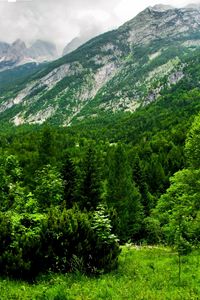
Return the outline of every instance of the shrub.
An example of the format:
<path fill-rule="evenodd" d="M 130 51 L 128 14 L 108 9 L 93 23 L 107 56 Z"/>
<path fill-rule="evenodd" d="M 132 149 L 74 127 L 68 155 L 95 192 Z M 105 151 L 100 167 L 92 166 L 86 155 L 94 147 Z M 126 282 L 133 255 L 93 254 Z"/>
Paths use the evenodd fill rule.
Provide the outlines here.
<path fill-rule="evenodd" d="M 103 208 L 101 208 L 92 215 L 76 210 L 77 209 L 63 210 L 60 214 L 59 210 L 55 211 L 55 209 L 49 212 L 48 217 L 43 229 L 43 251 L 46 255 L 45 259 L 46 269 L 50 269 L 53 271 L 59 271 L 64 272 L 76 270 L 86 273 L 97 273 L 111 270 L 117 266 L 117 259 L 120 251 L 117 239 L 111 232 L 110 222 L 107 216 L 102 213 L 104 213 Z"/>
<path fill-rule="evenodd" d="M 27 213 L 21 214 L 10 212 L 0 214 L 0 274 L 20 278 L 28 279 L 33 278 L 42 272 L 52 271 L 53 272 L 72 272 L 77 271 L 87 274 L 97 274 L 109 271 L 116 267 L 120 250 L 118 242 L 116 238 L 111 232 L 111 228 L 109 219 L 105 212 L 103 207 L 99 207 L 97 211 L 92 214 L 81 212 L 75 208 L 68 210 L 65 209 L 61 211 L 59 208 L 52 207 L 46 214 L 29 214 Z"/>
<path fill-rule="evenodd" d="M 41 228 L 41 223 L 43 219 L 44 215 L 33 214 L 35 215 L 24 214 L 20 215 L 12 212 L 8 212 L 4 214 L 1 214 L 0 221 L 0 239 L 1 243 L 0 248 L 0 274 L 16 277 L 21 277 L 30 278 L 36 276 L 40 270 L 40 266 L 42 261 L 42 253 L 40 252 L 41 240 L 41 236 L 40 232 Z"/>

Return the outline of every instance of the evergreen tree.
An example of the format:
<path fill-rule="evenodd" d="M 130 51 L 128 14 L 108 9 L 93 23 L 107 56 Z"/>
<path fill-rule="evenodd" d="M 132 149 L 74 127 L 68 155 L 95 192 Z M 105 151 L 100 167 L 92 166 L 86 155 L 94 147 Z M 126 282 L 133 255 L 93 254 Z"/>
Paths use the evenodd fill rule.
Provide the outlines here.
<path fill-rule="evenodd" d="M 99 155 L 94 147 L 95 146 L 90 145 L 87 150 L 84 158 L 82 162 L 79 174 L 79 177 L 76 183 L 76 193 L 75 191 L 76 202 L 78 202 L 80 209 L 95 210 L 99 203 L 101 202 L 102 184 L 101 172 L 100 161 Z"/>
<path fill-rule="evenodd" d="M 144 208 L 144 210 L 145 216 L 149 216 L 150 212 L 154 205 L 153 197 L 148 190 L 148 186 L 146 182 L 145 174 L 141 165 L 141 163 L 140 159 L 138 155 L 136 155 L 134 159 L 133 166 L 133 179 L 137 186 L 141 195 L 141 202 Z"/>
<path fill-rule="evenodd" d="M 147 180 L 148 184 L 151 188 L 151 190 L 150 190 L 152 194 L 159 195 L 163 193 L 166 189 L 167 185 L 167 182 L 164 170 L 160 162 L 159 157 L 157 154 L 152 154 L 148 162 L 147 169 L 145 170 L 147 175 Z"/>
<path fill-rule="evenodd" d="M 143 213 L 143 209 L 141 203 L 141 196 L 132 179 L 132 174 L 131 170 L 124 147 L 120 143 L 119 145 L 111 149 L 110 157 L 109 174 L 107 188 L 107 203 L 110 208 L 114 208 L 116 210 L 118 218 L 115 222 L 114 227 L 115 231 L 121 240 L 122 241 L 126 241 L 130 239 L 134 240 L 140 238 L 140 234 L 142 223 Z"/>
<path fill-rule="evenodd" d="M 51 128 L 49 127 L 45 127 L 42 132 L 41 140 L 40 142 L 38 152 L 39 150 L 39 166 L 43 166 L 49 164 L 50 164 L 54 161 L 55 155 L 55 143 L 54 136 Z"/>
<path fill-rule="evenodd" d="M 194 168 L 199 169 L 200 167 L 200 115 L 198 115 L 193 123 L 190 131 L 189 131 L 186 143 L 185 150 L 186 155 L 189 165 Z"/>
<path fill-rule="evenodd" d="M 71 158 L 67 155 L 64 160 L 63 165 L 61 171 L 61 175 L 63 180 L 64 190 L 64 198 L 65 204 L 67 208 L 71 208 L 73 205 L 75 200 L 74 198 L 76 179 L 77 173 L 75 167 L 75 166 Z"/>

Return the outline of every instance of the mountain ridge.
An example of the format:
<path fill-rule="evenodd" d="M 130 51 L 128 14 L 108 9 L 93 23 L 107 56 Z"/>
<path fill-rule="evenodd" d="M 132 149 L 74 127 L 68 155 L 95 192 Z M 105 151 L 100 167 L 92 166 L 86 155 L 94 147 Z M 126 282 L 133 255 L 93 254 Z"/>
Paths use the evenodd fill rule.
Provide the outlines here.
<path fill-rule="evenodd" d="M 16 125 L 27 123 L 32 124 L 40 124 L 47 122 L 63 126 L 68 126 L 75 122 L 88 118 L 94 119 L 106 114 L 120 112 L 133 112 L 137 109 L 154 101 L 161 95 L 163 91 L 187 77 L 184 71 L 186 57 L 192 55 L 193 51 L 200 46 L 200 10 L 195 8 L 174 8 L 158 5 L 146 9 L 117 29 L 103 34 L 90 40 L 71 53 L 49 64 L 25 82 L 20 91 L 13 90 L 8 94 L 2 96 L 0 110 L 3 119 Z"/>
<path fill-rule="evenodd" d="M 58 57 L 58 53 L 57 52 L 56 47 L 53 43 L 45 41 L 39 40 L 34 41 L 29 48 L 26 46 L 25 42 L 20 39 L 17 39 L 11 44 L 3 42 L 0 42 L 0 71 L 3 71 L 7 69 L 14 68 L 14 67 L 28 63 L 41 63 L 41 62 L 54 60 Z"/>

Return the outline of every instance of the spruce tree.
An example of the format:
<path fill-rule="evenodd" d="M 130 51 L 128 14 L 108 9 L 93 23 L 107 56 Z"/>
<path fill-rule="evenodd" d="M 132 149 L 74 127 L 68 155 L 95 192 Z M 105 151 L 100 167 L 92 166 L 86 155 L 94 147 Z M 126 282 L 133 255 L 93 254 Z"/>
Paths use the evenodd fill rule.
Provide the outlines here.
<path fill-rule="evenodd" d="M 153 201 L 153 197 L 148 190 L 148 185 L 147 185 L 144 171 L 142 167 L 140 159 L 138 155 L 136 155 L 134 159 L 133 166 L 133 179 L 137 186 L 141 195 L 141 202 L 144 208 L 145 217 L 150 215 L 150 211 L 153 207 L 154 205 Z"/>
<path fill-rule="evenodd" d="M 108 181 L 107 188 L 107 203 L 110 208 L 114 208 L 117 213 L 117 219 L 114 225 L 115 230 L 121 240 L 125 242 L 130 239 L 135 240 L 139 239 L 140 232 L 142 223 L 143 213 L 143 209 L 141 203 L 141 196 L 138 190 L 133 181 L 132 176 L 131 168 L 129 164 L 126 152 L 123 146 L 121 144 L 111 149 Z"/>
<path fill-rule="evenodd" d="M 76 198 L 76 202 L 78 202 L 80 209 L 93 210 L 95 210 L 98 205 L 101 201 L 101 194 L 102 190 L 101 188 L 102 184 L 101 173 L 100 160 L 97 152 L 94 146 L 90 145 L 87 150 L 84 158 L 81 165 L 80 170 L 79 178 L 76 183 L 76 190 L 75 194 Z"/>
<path fill-rule="evenodd" d="M 61 175 L 63 180 L 64 192 L 64 198 L 65 204 L 67 208 L 71 208 L 73 206 L 75 199 L 74 200 L 75 196 L 74 197 L 76 178 L 77 174 L 74 163 L 71 158 L 67 155 L 64 160 L 63 165 L 61 171 Z"/>
<path fill-rule="evenodd" d="M 55 155 L 55 143 L 54 136 L 52 131 L 49 127 L 45 127 L 42 132 L 41 140 L 39 146 L 38 153 L 39 151 L 39 166 L 43 166 L 49 164 L 50 164 L 53 162 Z"/>

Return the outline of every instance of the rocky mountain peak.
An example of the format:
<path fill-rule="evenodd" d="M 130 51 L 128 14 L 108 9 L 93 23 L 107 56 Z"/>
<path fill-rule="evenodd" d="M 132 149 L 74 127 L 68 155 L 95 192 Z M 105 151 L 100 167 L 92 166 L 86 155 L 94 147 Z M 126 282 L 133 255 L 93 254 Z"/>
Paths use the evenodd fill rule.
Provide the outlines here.
<path fill-rule="evenodd" d="M 23 60 L 24 54 L 24 53 L 26 50 L 26 46 L 24 42 L 20 39 L 15 40 L 12 44 L 8 46 L 6 53 L 4 53 L 4 59 L 5 61 L 10 63 L 11 65 L 13 62 L 18 63 L 19 63 L 22 58 Z"/>
<path fill-rule="evenodd" d="M 24 51 L 26 49 L 26 45 L 25 42 L 20 39 L 18 39 L 12 43 L 11 48 L 12 50 L 19 51 Z"/>
<path fill-rule="evenodd" d="M 124 30 L 128 31 L 130 36 L 129 40 L 131 44 L 146 44 L 154 40 L 161 39 L 173 39 L 183 37 L 186 35 L 190 35 L 200 30 L 200 13 L 199 9 L 189 7 L 181 8 L 173 8 L 172 6 L 160 5 L 155 5 L 157 6 L 147 8 L 139 14 L 133 19 L 124 25 Z"/>
<path fill-rule="evenodd" d="M 38 57 L 43 58 L 45 59 L 45 56 L 47 61 L 48 60 L 56 59 L 58 56 L 57 50 L 55 44 L 52 43 L 47 41 L 39 40 L 38 38 L 27 51 L 30 57 L 31 57 L 34 59 Z"/>
<path fill-rule="evenodd" d="M 173 9 L 174 9 L 174 7 L 170 5 L 159 4 L 155 4 L 157 5 L 151 7 L 150 5 L 149 9 L 156 11 L 162 11 L 160 12 L 164 11 L 167 11 Z"/>
<path fill-rule="evenodd" d="M 55 59 L 59 56 L 58 55 L 56 47 L 53 43 L 47 41 L 37 40 L 28 48 L 27 47 L 25 43 L 25 42 L 20 39 L 18 39 L 11 44 L 0 42 L 0 71 L 17 66 L 23 64 L 31 62 L 39 62 L 50 61 Z"/>

